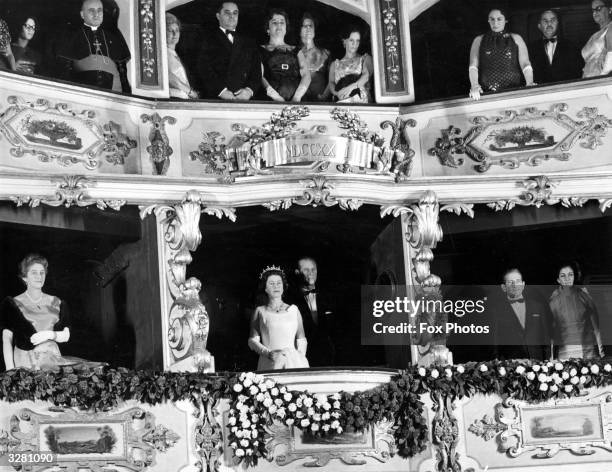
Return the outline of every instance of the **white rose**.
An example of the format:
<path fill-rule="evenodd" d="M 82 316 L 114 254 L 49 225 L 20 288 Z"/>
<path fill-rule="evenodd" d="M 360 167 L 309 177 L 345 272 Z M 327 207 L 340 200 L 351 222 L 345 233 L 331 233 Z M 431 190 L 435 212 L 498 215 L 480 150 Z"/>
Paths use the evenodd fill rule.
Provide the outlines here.
<path fill-rule="evenodd" d="M 521 365 L 520 365 L 516 367 L 515 372 L 520 375 L 524 373 L 525 371 L 525 367 Z"/>
<path fill-rule="evenodd" d="M 242 439 L 240 442 L 240 445 L 243 447 L 248 447 L 249 443 L 250 442 L 246 439 Z"/>
<path fill-rule="evenodd" d="M 584 365 L 581 369 L 581 374 L 583 374 L 583 375 L 588 373 L 589 371 L 589 369 L 585 366 Z"/>
<path fill-rule="evenodd" d="M 572 391 L 573 389 L 572 385 L 566 385 L 564 388 L 565 392 L 569 392 L 568 393 Z"/>
<path fill-rule="evenodd" d="M 595 364 L 591 366 L 590 370 L 592 374 L 598 374 L 600 370 L 598 365 Z"/>
<path fill-rule="evenodd" d="M 280 395 L 279 394 L 279 389 L 277 387 L 273 387 L 271 390 L 271 395 L 276 396 Z"/>
<path fill-rule="evenodd" d="M 256 395 L 256 399 L 258 402 L 262 402 L 266 398 L 264 394 L 260 392 Z"/>
<path fill-rule="evenodd" d="M 568 372 L 567 371 L 563 371 L 561 375 L 562 379 L 567 380 L 570 376 Z"/>
<path fill-rule="evenodd" d="M 313 401 L 312 398 L 308 397 L 303 400 L 304 407 L 305 406 L 309 408 L 313 405 Z"/>
<path fill-rule="evenodd" d="M 263 405 L 267 408 L 268 408 L 273 404 L 273 400 L 272 399 L 268 397 L 263 401 Z"/>
<path fill-rule="evenodd" d="M 251 417 L 251 421 L 253 422 L 257 422 L 259 419 L 259 415 L 257 414 L 252 414 Z"/>
<path fill-rule="evenodd" d="M 550 388 L 551 391 L 553 392 L 557 392 L 559 388 L 558 387 L 557 385 L 552 385 Z"/>
<path fill-rule="evenodd" d="M 288 402 L 291 401 L 292 397 L 291 393 L 286 393 L 283 395 L 283 399 Z"/>
<path fill-rule="evenodd" d="M 535 379 L 535 373 L 530 371 L 530 372 L 527 373 L 527 379 L 531 381 Z"/>
<path fill-rule="evenodd" d="M 242 422 L 242 426 L 243 428 L 247 428 L 251 426 L 251 422 L 247 419 Z"/>
<path fill-rule="evenodd" d="M 422 377 L 424 377 L 426 374 L 426 369 L 422 367 L 421 366 L 418 370 L 418 374 Z"/>
<path fill-rule="evenodd" d="M 439 376 L 439 372 L 436 368 L 432 369 L 430 374 L 432 378 L 437 379 Z"/>
<path fill-rule="evenodd" d="M 310 420 L 309 420 L 305 418 L 300 421 L 300 425 L 303 427 L 307 427 L 310 423 Z"/>
<path fill-rule="evenodd" d="M 290 412 L 295 412 L 297 409 L 297 407 L 295 403 L 290 403 L 287 408 Z"/>
<path fill-rule="evenodd" d="M 575 376 L 571 378 L 570 381 L 572 385 L 576 385 L 579 381 L 579 378 Z"/>
<path fill-rule="evenodd" d="M 237 450 L 236 448 L 235 454 L 237 457 L 241 457 L 245 455 L 245 453 L 243 449 L 238 448 Z"/>
<path fill-rule="evenodd" d="M 445 370 L 445 374 L 447 378 L 451 378 L 452 376 L 452 370 L 450 368 L 446 368 Z"/>
<path fill-rule="evenodd" d="M 326 409 L 326 411 L 331 409 L 331 407 L 330 403 L 326 401 L 327 402 L 324 402 L 322 406 L 325 411 Z"/>
<path fill-rule="evenodd" d="M 334 420 L 331 424 L 331 428 L 334 429 L 338 429 L 340 426 L 340 424 L 338 420 Z"/>
<path fill-rule="evenodd" d="M 338 401 L 334 401 L 333 406 L 334 409 L 339 409 L 340 407 L 340 402 Z"/>
<path fill-rule="evenodd" d="M 265 384 L 268 389 L 272 389 L 270 388 L 275 387 L 275 382 L 271 379 L 266 379 Z"/>
<path fill-rule="evenodd" d="M 542 391 L 547 391 L 549 388 L 548 384 L 544 383 L 541 383 L 539 387 L 539 390 Z"/>
<path fill-rule="evenodd" d="M 277 410 L 279 408 L 275 405 L 271 405 L 268 409 L 268 410 L 270 414 L 274 414 Z"/>
<path fill-rule="evenodd" d="M 542 366 L 542 372 L 543 372 L 547 373 L 549 369 L 548 366 L 544 365 L 546 366 Z"/>
<path fill-rule="evenodd" d="M 483 372 L 483 373 L 488 371 L 488 369 L 487 365 L 483 364 L 481 364 L 479 368 L 480 371 Z"/>
<path fill-rule="evenodd" d="M 247 388 L 251 386 L 252 386 L 253 383 L 251 379 L 250 378 L 246 378 L 243 383 L 245 385 L 243 386 Z"/>
<path fill-rule="evenodd" d="M 293 425 L 294 421 L 292 418 L 288 418 L 287 420 L 286 418 L 285 424 L 289 426 Z"/>
<path fill-rule="evenodd" d="M 586 383 L 587 379 L 585 376 L 580 376 L 579 381 L 582 384 Z"/>
<path fill-rule="evenodd" d="M 541 368 L 541 366 L 537 364 L 536 364 L 531 367 L 533 371 L 537 373 Z"/>
<path fill-rule="evenodd" d="M 248 455 L 252 455 L 253 451 L 251 448 L 247 448 L 249 449 L 246 449 L 246 454 Z"/>
<path fill-rule="evenodd" d="M 505 376 L 507 373 L 506 369 L 503 366 L 498 369 L 498 371 L 500 376 Z"/>
<path fill-rule="evenodd" d="M 314 431 L 318 431 L 319 429 L 319 425 L 317 423 L 313 423 L 311 426 L 311 430 Z"/>
<path fill-rule="evenodd" d="M 341 434 L 343 430 L 343 429 L 340 425 L 336 430 L 338 434 Z"/>
<path fill-rule="evenodd" d="M 259 445 L 259 441 L 258 440 L 254 440 L 256 441 L 253 441 L 252 445 L 256 447 Z"/>
<path fill-rule="evenodd" d="M 574 368 L 573 367 L 570 371 L 570 376 L 573 377 L 577 375 L 577 370 Z"/>
<path fill-rule="evenodd" d="M 278 408 L 276 412 L 276 416 L 282 419 L 283 418 L 286 416 L 286 412 L 285 408 L 281 408 L 283 407 L 279 408 Z"/>
<path fill-rule="evenodd" d="M 282 406 L 283 404 L 283 400 L 279 399 L 281 398 L 277 398 L 274 400 L 274 404 L 278 407 Z"/>
<path fill-rule="evenodd" d="M 465 372 L 465 369 L 463 365 L 458 365 L 456 368 L 457 372 L 461 374 Z"/>
<path fill-rule="evenodd" d="M 233 416 L 231 416 L 228 421 L 229 424 L 231 425 L 235 425 L 236 423 L 236 418 Z"/>
<path fill-rule="evenodd" d="M 242 438 L 243 437 L 243 433 L 242 430 L 238 430 L 235 432 L 235 436 L 238 438 Z"/>
<path fill-rule="evenodd" d="M 556 362 L 554 366 L 555 370 L 561 371 L 562 369 L 563 371 L 563 364 L 559 362 Z"/>
<path fill-rule="evenodd" d="M 251 431 L 249 430 L 244 430 L 243 433 L 243 438 L 250 439 L 251 435 Z"/>
<path fill-rule="evenodd" d="M 254 396 L 259 392 L 259 388 L 257 386 L 253 385 L 249 388 L 249 393 L 253 396 Z"/>
<path fill-rule="evenodd" d="M 313 419 L 316 421 L 321 421 L 322 417 L 321 414 L 317 413 L 313 415 Z"/>
<path fill-rule="evenodd" d="M 327 432 L 328 430 L 329 432 L 330 426 L 329 424 L 328 424 L 324 424 L 322 427 L 323 430 Z"/>
<path fill-rule="evenodd" d="M 307 415 L 312 417 L 313 416 L 315 411 L 314 408 L 311 407 L 307 409 Z"/>
<path fill-rule="evenodd" d="M 321 415 L 321 419 L 325 421 L 326 420 L 328 420 L 331 416 L 329 412 L 325 412 Z"/>
<path fill-rule="evenodd" d="M 604 366 L 604 371 L 609 372 L 611 372 L 612 370 L 612 365 L 608 363 L 607 362 Z"/>
<path fill-rule="evenodd" d="M 230 444 L 230 448 L 231 447 L 234 449 L 236 449 L 237 445 L 237 443 L 235 442 L 231 442 Z"/>
<path fill-rule="evenodd" d="M 303 418 L 305 416 L 303 412 L 301 411 L 297 411 L 296 413 L 296 417 L 299 418 Z"/>
<path fill-rule="evenodd" d="M 335 400 L 340 400 L 341 397 L 339 393 L 333 393 L 335 394 L 331 395 L 331 398 Z"/>
<path fill-rule="evenodd" d="M 541 382 L 546 382 L 548 380 L 548 376 L 546 374 L 542 373 L 538 375 L 538 381 Z"/>
<path fill-rule="evenodd" d="M 258 436 L 258 432 L 257 430 L 253 430 L 251 433 L 251 436 L 253 439 L 257 437 Z"/>

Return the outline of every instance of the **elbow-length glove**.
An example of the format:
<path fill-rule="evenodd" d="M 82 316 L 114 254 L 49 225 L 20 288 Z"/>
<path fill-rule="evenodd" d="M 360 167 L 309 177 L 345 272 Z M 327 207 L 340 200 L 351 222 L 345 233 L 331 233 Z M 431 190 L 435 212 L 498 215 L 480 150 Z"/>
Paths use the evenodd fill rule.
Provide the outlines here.
<path fill-rule="evenodd" d="M 248 339 L 248 345 L 251 350 L 260 355 L 267 357 L 269 357 L 271 351 L 260 342 L 260 336 L 256 335 Z"/>
<path fill-rule="evenodd" d="M 307 339 L 305 338 L 299 338 L 296 340 L 297 350 L 299 352 L 305 356 L 307 351 Z"/>

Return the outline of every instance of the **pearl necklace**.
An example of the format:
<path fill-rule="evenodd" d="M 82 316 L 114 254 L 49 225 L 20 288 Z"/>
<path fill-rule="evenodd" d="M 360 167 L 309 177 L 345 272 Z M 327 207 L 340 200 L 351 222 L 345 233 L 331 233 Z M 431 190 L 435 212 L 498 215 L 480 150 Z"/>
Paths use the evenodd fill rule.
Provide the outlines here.
<path fill-rule="evenodd" d="M 44 298 L 44 294 L 41 294 L 41 295 L 38 300 L 34 300 L 27 291 L 25 293 L 27 297 L 39 310 L 42 309 L 41 304 L 42 299 Z"/>
<path fill-rule="evenodd" d="M 278 307 L 273 307 L 269 305 L 267 305 L 267 309 L 270 311 L 272 311 L 278 313 L 282 310 L 280 309 L 286 304 L 282 303 L 277 306 Z"/>

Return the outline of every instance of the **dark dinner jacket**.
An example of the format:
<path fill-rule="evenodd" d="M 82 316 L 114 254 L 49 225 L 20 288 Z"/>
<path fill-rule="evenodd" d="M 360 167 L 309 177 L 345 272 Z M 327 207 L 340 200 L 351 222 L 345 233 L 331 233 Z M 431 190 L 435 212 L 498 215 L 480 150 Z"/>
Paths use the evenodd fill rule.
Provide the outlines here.
<path fill-rule="evenodd" d="M 553 56 L 552 65 L 549 61 L 546 52 L 546 46 L 543 40 L 539 39 L 530 43 L 528 49 L 530 61 L 534 72 L 534 82 L 538 84 L 577 79 L 582 77 L 582 70 L 585 65 L 579 50 L 573 44 L 562 38 L 558 38 L 556 47 Z"/>
<path fill-rule="evenodd" d="M 324 366 L 334 366 L 334 361 L 335 349 L 331 339 L 333 324 L 333 313 L 329 299 L 324 294 L 317 290 L 316 294 L 317 312 L 317 323 L 315 323 L 307 301 L 302 291 L 299 287 L 291 293 L 290 299 L 290 303 L 296 305 L 301 313 L 305 334 L 308 344 L 306 356 L 311 367 Z"/>
<path fill-rule="evenodd" d="M 249 87 L 255 96 L 261 86 L 261 65 L 259 52 L 254 42 L 238 33 L 234 33 L 234 43 L 230 42 L 225 33 L 218 27 L 206 38 L 198 60 L 198 68 L 200 83 L 200 89 L 204 94 L 204 98 L 218 98 L 219 94 L 226 88 L 233 93 L 242 88 Z"/>
<path fill-rule="evenodd" d="M 487 304 L 487 311 L 493 326 L 493 339 L 494 343 L 493 356 L 499 359 L 520 359 L 524 358 L 545 360 L 550 354 L 550 331 L 549 327 L 550 321 L 549 309 L 547 305 L 527 295 L 525 297 L 525 328 L 523 329 L 512 307 L 504 293 L 489 300 Z"/>

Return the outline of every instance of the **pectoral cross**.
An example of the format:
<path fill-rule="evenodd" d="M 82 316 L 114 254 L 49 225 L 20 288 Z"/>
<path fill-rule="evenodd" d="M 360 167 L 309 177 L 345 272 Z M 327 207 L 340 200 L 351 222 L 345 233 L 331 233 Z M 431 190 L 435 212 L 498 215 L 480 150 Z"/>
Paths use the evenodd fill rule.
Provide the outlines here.
<path fill-rule="evenodd" d="M 102 44 L 100 42 L 98 38 L 95 38 L 95 40 L 93 43 L 93 44 L 95 48 L 95 54 L 98 55 L 104 55 L 101 49 Z"/>

